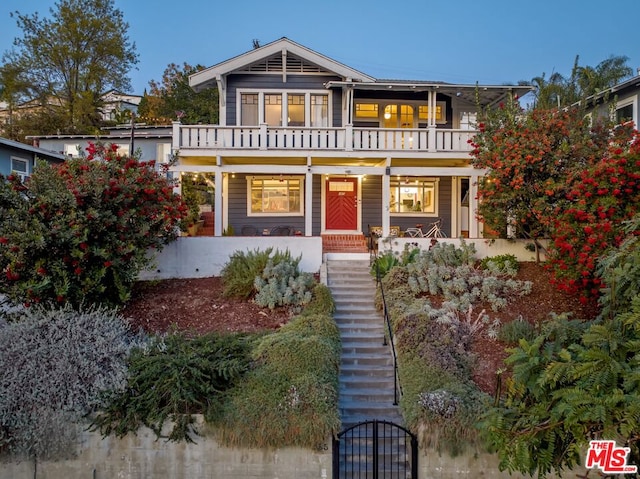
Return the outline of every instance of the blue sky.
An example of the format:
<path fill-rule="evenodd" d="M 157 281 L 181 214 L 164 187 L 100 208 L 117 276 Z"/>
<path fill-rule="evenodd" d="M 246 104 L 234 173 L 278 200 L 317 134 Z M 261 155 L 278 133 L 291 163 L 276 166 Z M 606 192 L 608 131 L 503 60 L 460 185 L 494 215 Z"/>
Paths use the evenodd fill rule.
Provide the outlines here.
<path fill-rule="evenodd" d="M 135 42 L 140 62 L 130 74 L 134 93 L 142 95 L 150 80 L 160 80 L 168 63 L 212 65 L 250 50 L 254 38 L 263 44 L 285 37 L 379 79 L 431 80 L 458 83 L 505 84 L 558 72 L 568 75 L 577 54 L 581 65 L 593 66 L 612 55 L 626 55 L 633 70 L 640 66 L 640 45 L 636 40 L 640 6 L 639 0 L 615 0 L 608 2 L 589 0 L 540 0 L 536 2 L 511 0 L 419 0 L 400 2 L 372 0 L 327 0 L 312 2 L 307 0 L 233 1 L 199 0 L 114 0 L 130 26 L 129 37 Z M 0 52 L 6 52 L 20 32 L 9 12 L 38 13 L 46 17 L 55 0 L 0 0 Z"/>

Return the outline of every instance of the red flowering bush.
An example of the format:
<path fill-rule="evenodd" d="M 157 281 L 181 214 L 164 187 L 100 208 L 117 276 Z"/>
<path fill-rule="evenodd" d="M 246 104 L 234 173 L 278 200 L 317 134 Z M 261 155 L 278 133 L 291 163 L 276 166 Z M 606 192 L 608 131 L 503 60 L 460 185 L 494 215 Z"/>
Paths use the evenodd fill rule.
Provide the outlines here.
<path fill-rule="evenodd" d="M 591 165 L 573 170 L 566 182 L 566 200 L 554 210 L 551 265 L 556 283 L 560 288 L 571 293 L 579 293 L 584 298 L 597 295 L 601 287 L 601 281 L 594 273 L 598 259 L 608 250 L 619 247 L 625 237 L 624 224 L 640 211 L 640 137 L 637 131 L 621 127 L 616 130 L 605 156 Z"/>
<path fill-rule="evenodd" d="M 29 180 L 24 184 L 12 177 L 0 181 L 0 291 L 16 303 L 68 303 L 74 306 L 84 303 L 121 304 L 129 298 L 131 288 L 140 271 L 149 265 L 148 249 L 160 248 L 177 237 L 179 224 L 186 214 L 186 207 L 180 197 L 173 192 L 173 185 L 154 169 L 154 162 L 140 162 L 133 158 L 117 155 L 115 146 L 89 145 L 87 158 L 70 160 L 56 167 L 44 163 L 38 164 Z"/>
<path fill-rule="evenodd" d="M 544 110 L 523 111 L 515 99 L 504 104 L 500 108 L 483 112 L 478 125 L 479 132 L 471 143 L 473 147 L 471 164 L 475 167 L 488 170 L 479 183 L 479 203 L 478 214 L 488 228 L 505 237 L 508 221 L 515 229 L 516 235 L 535 238 L 546 237 L 550 231 L 550 221 L 558 203 L 564 196 L 564 181 L 569 171 L 576 166 L 591 162 L 596 158 L 601 158 L 607 144 L 608 132 L 605 125 L 591 126 L 584 118 L 584 114 L 577 110 L 558 111 Z"/>
<path fill-rule="evenodd" d="M 597 261 L 609 247 L 617 247 L 623 239 L 623 223 L 637 213 L 640 199 L 640 143 L 637 132 L 628 125 L 614 128 L 608 121 L 589 121 L 581 109 L 523 111 L 514 100 L 494 110 L 482 113 L 478 127 L 479 132 L 473 140 L 472 165 L 487 170 L 479 185 L 479 202 L 478 214 L 487 227 L 504 236 L 508 223 L 515 227 L 518 236 L 545 237 L 551 239 L 549 264 L 554 273 L 554 280 L 561 289 L 573 293 L 579 293 L 584 300 L 598 293 L 602 285 L 594 273 Z"/>

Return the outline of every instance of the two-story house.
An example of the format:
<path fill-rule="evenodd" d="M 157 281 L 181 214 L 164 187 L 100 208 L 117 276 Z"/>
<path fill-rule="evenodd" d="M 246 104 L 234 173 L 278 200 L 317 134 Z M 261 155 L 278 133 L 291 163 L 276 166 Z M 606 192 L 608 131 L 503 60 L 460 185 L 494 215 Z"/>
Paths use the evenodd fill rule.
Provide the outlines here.
<path fill-rule="evenodd" d="M 231 227 L 238 234 L 260 234 L 280 225 L 286 225 L 303 236 L 336 235 L 366 236 L 369 226 L 378 225 L 384 237 L 397 227 L 402 230 L 441 219 L 444 232 L 450 237 L 480 237 L 481 227 L 474 216 L 477 179 L 483 172 L 471 167 L 469 154 L 478 108 L 496 106 L 508 96 L 527 94 L 531 88 L 522 86 L 455 84 L 432 81 L 379 80 L 285 38 L 273 42 L 212 66 L 190 76 L 190 84 L 194 89 L 219 88 L 220 125 L 183 125 L 178 121 L 173 124 L 173 147 L 179 158 L 173 169 L 179 172 L 195 172 L 207 176 L 214 185 L 215 235 L 221 235 Z"/>

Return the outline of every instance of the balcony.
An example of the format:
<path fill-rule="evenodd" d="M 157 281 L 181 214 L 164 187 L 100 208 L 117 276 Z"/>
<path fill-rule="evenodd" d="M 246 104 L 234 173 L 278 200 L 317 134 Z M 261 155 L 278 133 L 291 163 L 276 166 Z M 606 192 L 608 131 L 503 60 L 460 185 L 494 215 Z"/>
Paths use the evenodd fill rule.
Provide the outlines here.
<path fill-rule="evenodd" d="M 180 151 L 197 150 L 217 150 L 225 150 L 230 154 L 239 152 L 284 150 L 292 152 L 332 151 L 345 152 L 365 152 L 370 154 L 376 152 L 388 154 L 399 153 L 468 153 L 471 149 L 469 142 L 477 132 L 469 130 L 433 128 L 405 129 L 360 128 L 349 126 L 342 128 L 285 127 L 270 127 L 263 125 L 255 127 L 245 126 L 193 125 L 182 125 L 176 122 L 174 126 L 174 145 L 179 145 Z"/>

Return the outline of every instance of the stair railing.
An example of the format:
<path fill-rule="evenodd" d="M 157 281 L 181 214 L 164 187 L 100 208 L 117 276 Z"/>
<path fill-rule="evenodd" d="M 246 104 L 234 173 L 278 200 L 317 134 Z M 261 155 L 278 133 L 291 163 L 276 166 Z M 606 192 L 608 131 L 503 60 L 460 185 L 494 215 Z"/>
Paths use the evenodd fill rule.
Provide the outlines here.
<path fill-rule="evenodd" d="M 390 344 L 393 358 L 394 380 L 394 405 L 398 405 L 399 396 L 402 396 L 402 389 L 399 382 L 398 371 L 398 364 L 390 318 L 388 312 L 383 286 L 382 284 L 380 270 L 377 256 L 374 261 L 376 276 L 376 280 L 377 286 L 380 290 L 383 310 L 383 319 L 387 328 L 389 343 L 387 340 L 387 335 L 384 334 L 383 345 L 387 345 Z"/>

